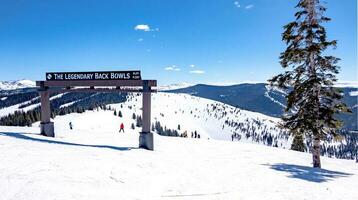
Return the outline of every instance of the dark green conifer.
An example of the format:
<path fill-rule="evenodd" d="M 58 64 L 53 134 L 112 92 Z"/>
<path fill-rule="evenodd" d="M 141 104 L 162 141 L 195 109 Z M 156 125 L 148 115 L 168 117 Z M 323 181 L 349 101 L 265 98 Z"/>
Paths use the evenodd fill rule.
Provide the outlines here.
<path fill-rule="evenodd" d="M 303 135 L 301 134 L 296 134 L 294 137 L 293 141 L 291 145 L 291 150 L 299 151 L 301 152 L 305 152 L 306 147 L 305 147 Z"/>
<path fill-rule="evenodd" d="M 287 71 L 272 78 L 269 82 L 278 88 L 288 90 L 286 114 L 283 117 L 284 127 L 290 130 L 292 134 L 299 133 L 304 135 L 312 140 L 313 167 L 320 168 L 320 141 L 326 139 L 328 135 L 334 136 L 338 135 L 336 130 L 342 126 L 342 122 L 336 119 L 336 114 L 342 112 L 348 111 L 347 107 L 340 101 L 342 95 L 339 90 L 333 88 L 334 84 L 337 80 L 336 75 L 339 71 L 338 61 L 341 59 L 323 53 L 330 47 L 336 48 L 337 40 L 327 40 L 326 31 L 323 24 L 331 20 L 323 15 L 326 9 L 319 0 L 300 0 L 296 7 L 298 11 L 295 15 L 296 20 L 284 26 L 284 31 L 282 35 L 282 40 L 286 43 L 287 47 L 285 51 L 281 53 L 280 60 L 281 66 Z"/>

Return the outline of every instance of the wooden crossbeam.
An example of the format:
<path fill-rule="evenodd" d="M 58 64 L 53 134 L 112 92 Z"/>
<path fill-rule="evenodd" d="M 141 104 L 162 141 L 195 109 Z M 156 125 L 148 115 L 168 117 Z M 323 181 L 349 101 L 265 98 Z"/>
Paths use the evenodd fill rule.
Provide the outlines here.
<path fill-rule="evenodd" d="M 77 80 L 73 81 L 36 81 L 36 86 L 41 87 L 67 87 L 86 86 L 90 86 L 88 87 L 95 86 L 112 86 L 116 87 L 119 86 L 135 86 L 142 87 L 145 82 L 148 82 L 148 86 L 151 87 L 156 87 L 157 85 L 157 81 L 155 80 Z"/>
<path fill-rule="evenodd" d="M 132 92 L 137 93 L 142 93 L 143 91 L 143 89 L 125 89 L 107 88 L 76 88 L 67 89 L 65 88 L 49 88 L 45 91 L 48 91 L 52 93 L 56 93 L 75 92 L 100 92 L 102 93 L 107 92 L 124 93 L 128 93 Z M 157 91 L 158 90 L 152 89 L 148 92 L 156 93 Z"/>

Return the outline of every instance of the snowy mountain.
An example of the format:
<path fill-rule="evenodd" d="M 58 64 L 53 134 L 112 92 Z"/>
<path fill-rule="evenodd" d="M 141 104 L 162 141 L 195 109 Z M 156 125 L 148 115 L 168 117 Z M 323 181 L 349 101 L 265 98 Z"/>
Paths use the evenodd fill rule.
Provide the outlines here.
<path fill-rule="evenodd" d="M 346 87 L 354 88 L 358 88 L 358 81 L 341 81 L 336 84 L 334 85 L 337 87 L 343 88 Z"/>
<path fill-rule="evenodd" d="M 28 88 L 35 87 L 36 85 L 35 81 L 23 79 L 24 80 L 10 81 L 0 81 L 0 90 L 13 90 L 17 89 Z"/>
<path fill-rule="evenodd" d="M 173 90 L 185 88 L 189 87 L 194 85 L 194 84 L 183 82 L 184 83 L 179 83 L 167 85 L 158 86 L 158 91 L 164 91 Z"/>
<path fill-rule="evenodd" d="M 200 135 L 202 139 L 232 140 L 231 136 L 236 133 L 237 137 L 236 140 L 265 144 L 271 146 L 277 146 L 285 148 L 289 147 L 288 137 L 286 132 L 281 130 L 276 126 L 279 119 L 271 117 L 265 115 L 236 108 L 226 104 L 211 100 L 184 94 L 180 94 L 162 93 L 160 92 L 152 95 L 152 118 L 153 128 L 158 121 L 164 129 L 176 130 L 179 135 L 187 134 L 190 138 L 192 134 L 196 133 Z M 38 116 L 39 108 L 40 104 L 38 95 L 34 92 L 27 95 L 29 96 L 20 102 L 17 102 L 12 105 L 7 104 L 12 99 L 18 100 L 20 96 L 25 94 L 19 94 L 15 96 L 4 97 L 3 104 L 7 106 L 0 109 L 0 123 L 6 123 L 9 119 L 15 120 L 16 116 L 12 119 L 5 116 L 16 114 L 17 111 L 27 112 L 36 111 L 35 113 L 30 113 L 29 116 L 34 115 Z M 60 115 L 64 112 L 64 109 L 71 109 L 84 106 L 83 103 L 91 99 L 95 102 L 101 100 L 97 99 L 105 94 L 82 95 L 67 93 L 63 94 L 55 94 L 50 97 L 52 107 L 54 112 Z M 136 94 L 128 94 L 124 103 L 109 104 L 105 107 L 112 107 L 109 109 L 123 112 L 123 120 L 126 120 L 127 126 L 137 122 L 133 119 L 133 115 L 137 116 L 141 116 L 141 96 Z M 106 129 L 105 126 L 100 129 Z M 10 120 L 10 125 L 13 124 Z M 1 117 L 4 117 L 2 121 Z"/>
<path fill-rule="evenodd" d="M 252 84 L 248 83 L 246 84 L 242 84 L 227 86 L 217 86 L 200 84 L 185 88 L 167 91 L 173 93 L 183 93 L 214 100 L 243 109 L 261 113 L 274 117 L 278 117 L 282 115 L 286 104 L 285 96 L 287 92 L 270 87 L 266 84 L 262 83 Z M 358 131 L 358 100 L 356 95 L 358 88 L 354 87 L 342 87 L 341 89 L 344 95 L 343 100 L 352 111 L 352 114 L 343 114 L 339 115 L 339 118 L 344 121 L 345 129 L 353 131 Z"/>
<path fill-rule="evenodd" d="M 230 142 L 233 138 L 235 142 L 239 141 L 249 143 L 254 143 L 289 149 L 293 138 L 289 137 L 287 132 L 278 127 L 279 118 L 272 117 L 256 112 L 249 111 L 220 102 L 187 94 L 182 94 L 161 92 L 152 95 L 152 131 L 161 135 L 172 136 L 184 136 L 205 139 L 225 140 Z M 99 129 L 107 131 L 107 127 L 118 128 L 119 120 L 124 121 L 127 127 L 135 127 L 140 126 L 141 106 L 141 97 L 137 94 L 133 94 L 83 93 L 66 93 L 62 94 L 51 94 L 51 98 L 52 115 L 57 116 L 55 120 L 60 116 L 65 116 L 71 113 L 82 113 L 86 115 L 86 110 L 105 110 L 113 115 L 116 109 L 117 115 L 120 111 L 122 117 L 108 122 L 101 120 L 104 126 L 98 127 L 93 127 L 93 130 Z M 31 92 L 0 96 L 0 125 L 17 126 L 27 126 L 36 125 L 40 119 L 39 100 L 38 94 L 35 90 Z M 356 144 L 358 139 L 356 136 L 346 135 L 346 139 L 339 142 L 329 141 L 324 143 L 322 150 L 323 155 L 340 158 L 353 159 L 355 155 L 352 151 Z M 74 124 L 82 126 L 93 126 L 85 122 L 78 123 L 74 120 Z M 310 146 L 309 140 L 306 146 Z"/>

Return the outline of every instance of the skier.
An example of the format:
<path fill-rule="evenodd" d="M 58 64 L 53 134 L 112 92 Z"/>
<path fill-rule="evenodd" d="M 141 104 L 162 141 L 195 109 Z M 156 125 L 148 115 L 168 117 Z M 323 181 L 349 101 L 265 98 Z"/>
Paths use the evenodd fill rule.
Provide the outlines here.
<path fill-rule="evenodd" d="M 124 129 L 124 124 L 122 123 L 120 124 L 120 128 L 119 132 L 123 131 L 123 134 L 125 132 Z"/>
<path fill-rule="evenodd" d="M 71 129 L 72 131 L 73 127 L 72 122 L 69 122 L 70 131 Z"/>
<path fill-rule="evenodd" d="M 187 138 L 188 136 L 187 131 L 184 131 L 183 135 L 182 133 L 182 137 Z"/>

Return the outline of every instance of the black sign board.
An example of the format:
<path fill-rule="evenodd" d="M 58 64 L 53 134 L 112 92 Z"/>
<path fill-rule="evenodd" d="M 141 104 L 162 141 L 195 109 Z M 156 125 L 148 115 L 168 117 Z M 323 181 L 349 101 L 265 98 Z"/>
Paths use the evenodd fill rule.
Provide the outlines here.
<path fill-rule="evenodd" d="M 102 72 L 50 72 L 46 73 L 46 80 L 49 81 L 71 81 L 82 80 L 80 81 L 87 80 L 141 80 L 141 75 L 140 71 L 106 71 Z"/>

